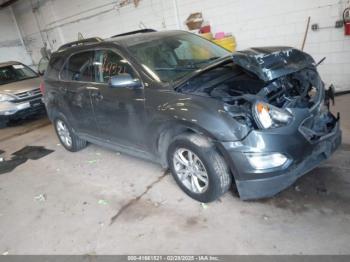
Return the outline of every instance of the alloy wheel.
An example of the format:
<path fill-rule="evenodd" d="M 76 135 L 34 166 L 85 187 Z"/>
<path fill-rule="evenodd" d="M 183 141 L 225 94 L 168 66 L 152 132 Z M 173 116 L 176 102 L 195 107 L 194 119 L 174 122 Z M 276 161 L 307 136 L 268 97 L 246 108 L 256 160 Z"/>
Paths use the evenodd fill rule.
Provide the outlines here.
<path fill-rule="evenodd" d="M 204 193 L 208 188 L 209 182 L 209 178 L 206 170 L 204 165 L 200 159 L 195 153 L 188 149 L 183 148 L 179 148 L 174 152 L 173 159 L 173 163 L 175 172 L 180 181 L 186 188 L 192 192 L 197 194 Z"/>
<path fill-rule="evenodd" d="M 66 146 L 70 148 L 72 145 L 72 139 L 70 133 L 70 132 L 67 126 L 63 121 L 59 119 L 59 120 L 56 121 L 56 126 L 57 132 L 59 136 L 62 143 Z"/>

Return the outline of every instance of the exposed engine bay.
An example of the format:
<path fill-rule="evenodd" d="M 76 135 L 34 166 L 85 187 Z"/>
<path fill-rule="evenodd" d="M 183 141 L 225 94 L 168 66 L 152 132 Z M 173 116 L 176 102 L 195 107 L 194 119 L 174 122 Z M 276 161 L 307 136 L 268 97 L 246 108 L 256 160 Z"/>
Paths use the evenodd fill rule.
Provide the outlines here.
<path fill-rule="evenodd" d="M 307 131 L 304 130 L 310 140 L 321 137 L 333 128 L 337 119 L 328 110 L 329 103 L 327 93 L 324 89 L 324 85 L 318 73 L 312 58 L 308 55 L 298 50 L 290 48 L 281 50 L 269 49 L 260 54 L 261 49 L 257 49 L 246 51 L 239 54 L 230 61 L 226 61 L 221 64 L 194 77 L 178 88 L 180 92 L 206 96 L 221 100 L 225 103 L 225 110 L 236 120 L 253 128 L 267 129 L 287 125 L 293 118 L 292 113 L 293 109 L 308 109 L 313 116 L 313 121 L 308 121 Z M 318 107 L 317 116 L 313 112 Z"/>
<path fill-rule="evenodd" d="M 323 90 L 323 85 L 316 70 L 312 69 L 305 69 L 266 83 L 253 74 L 231 63 L 204 73 L 191 81 L 181 88 L 180 91 L 186 93 L 194 93 L 209 96 L 223 101 L 232 105 L 241 105 L 247 101 L 251 101 L 255 99 L 262 99 L 271 104 L 282 108 L 293 107 L 310 107 L 315 103 L 314 99 L 315 95 Z"/>

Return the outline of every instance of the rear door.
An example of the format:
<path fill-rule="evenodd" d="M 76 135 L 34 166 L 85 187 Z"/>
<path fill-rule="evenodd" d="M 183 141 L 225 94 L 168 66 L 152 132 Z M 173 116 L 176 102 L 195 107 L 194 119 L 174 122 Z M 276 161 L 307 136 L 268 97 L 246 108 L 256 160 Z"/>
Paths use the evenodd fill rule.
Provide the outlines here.
<path fill-rule="evenodd" d="M 96 50 L 93 64 L 95 69 L 95 81 L 96 83 L 91 91 L 91 98 L 96 121 L 99 131 L 99 136 L 105 140 L 129 147 L 140 149 L 144 149 L 144 138 L 145 106 L 144 89 L 140 88 L 122 87 L 114 88 L 109 85 L 110 78 L 119 74 L 130 74 L 134 79 L 139 77 L 137 73 L 132 67 L 129 62 L 115 51 L 107 50 Z"/>
<path fill-rule="evenodd" d="M 60 89 L 60 93 L 62 94 L 65 108 L 62 109 L 71 125 L 78 131 L 87 134 L 96 135 L 97 129 L 92 107 L 90 96 L 90 84 L 94 78 L 94 72 L 93 63 L 94 51 L 81 51 L 83 52 L 76 53 L 71 56 L 66 63 L 60 75 L 62 82 Z"/>

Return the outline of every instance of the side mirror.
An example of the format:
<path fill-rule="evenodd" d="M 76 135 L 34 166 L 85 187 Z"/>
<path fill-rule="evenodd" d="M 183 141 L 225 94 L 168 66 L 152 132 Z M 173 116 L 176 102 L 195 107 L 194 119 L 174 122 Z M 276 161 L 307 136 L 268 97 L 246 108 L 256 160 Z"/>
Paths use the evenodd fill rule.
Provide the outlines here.
<path fill-rule="evenodd" d="M 139 79 L 134 79 L 130 74 L 124 73 L 125 74 L 121 74 L 114 76 L 110 77 L 109 83 L 110 87 L 115 88 L 133 88 L 135 89 L 143 87 Z"/>

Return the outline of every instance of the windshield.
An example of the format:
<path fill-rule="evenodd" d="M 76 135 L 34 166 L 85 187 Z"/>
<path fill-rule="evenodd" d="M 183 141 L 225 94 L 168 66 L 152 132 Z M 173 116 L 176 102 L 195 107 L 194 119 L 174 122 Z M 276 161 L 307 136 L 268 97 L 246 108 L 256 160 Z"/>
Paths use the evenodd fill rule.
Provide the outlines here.
<path fill-rule="evenodd" d="M 31 78 L 38 77 L 38 75 L 32 70 L 28 67 L 21 64 L 13 64 L 15 65 L 10 65 L 2 67 L 0 67 L 0 85 L 23 80 Z"/>
<path fill-rule="evenodd" d="M 128 49 L 138 61 L 153 77 L 162 81 L 173 81 L 182 77 L 208 64 L 218 58 L 228 55 L 229 52 L 213 43 L 196 35 L 182 32 L 176 34 L 154 38 L 155 37 L 144 38 L 136 43 L 132 41 L 126 43 Z"/>

